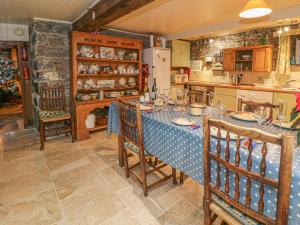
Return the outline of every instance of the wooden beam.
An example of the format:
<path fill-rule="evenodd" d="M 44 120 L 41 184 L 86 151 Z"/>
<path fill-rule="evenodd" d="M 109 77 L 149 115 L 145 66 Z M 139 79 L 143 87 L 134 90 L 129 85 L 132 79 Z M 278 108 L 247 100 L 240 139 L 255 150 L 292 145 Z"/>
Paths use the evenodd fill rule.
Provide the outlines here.
<path fill-rule="evenodd" d="M 105 25 L 125 15 L 146 5 L 156 0 L 101 0 L 90 10 L 76 21 L 74 22 L 73 26 L 73 30 L 84 31 L 90 32 L 99 29 Z M 95 18 L 93 21 L 93 10 L 95 13 Z"/>

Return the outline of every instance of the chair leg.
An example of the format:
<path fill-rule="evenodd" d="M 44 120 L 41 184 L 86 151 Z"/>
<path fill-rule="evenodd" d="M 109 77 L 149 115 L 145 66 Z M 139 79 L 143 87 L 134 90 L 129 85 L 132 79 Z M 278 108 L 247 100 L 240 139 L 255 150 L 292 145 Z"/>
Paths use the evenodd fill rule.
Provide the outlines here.
<path fill-rule="evenodd" d="M 123 145 L 121 136 L 119 134 L 118 137 L 118 148 L 119 162 L 119 166 L 122 167 L 124 166 L 124 160 L 122 148 Z"/>
<path fill-rule="evenodd" d="M 146 174 L 146 162 L 145 157 L 141 157 L 140 155 L 141 174 L 143 189 L 145 198 L 146 197 L 148 196 L 148 188 Z"/>
<path fill-rule="evenodd" d="M 76 142 L 75 141 L 75 124 L 73 119 L 72 117 L 70 121 L 71 123 L 71 129 L 72 143 Z"/>
<path fill-rule="evenodd" d="M 125 174 L 126 178 L 129 178 L 129 172 L 128 159 L 127 150 L 125 148 L 121 147 L 121 149 L 123 156 L 123 161 L 125 170 Z"/>
<path fill-rule="evenodd" d="M 205 195 L 203 198 L 203 202 L 204 218 L 204 225 L 210 225 L 212 224 L 211 209 L 210 211 L 209 206 L 210 202 L 209 199 L 205 198 Z"/>
<path fill-rule="evenodd" d="M 155 157 L 154 166 L 157 166 L 158 164 L 158 159 L 159 158 Z"/>
<path fill-rule="evenodd" d="M 176 169 L 172 167 L 172 171 L 173 183 L 175 185 L 177 185 L 176 173 Z"/>
<path fill-rule="evenodd" d="M 183 184 L 184 180 L 184 173 L 180 171 L 180 184 Z"/>
<path fill-rule="evenodd" d="M 40 120 L 39 127 L 40 125 L 39 129 L 40 137 L 40 150 L 44 150 L 45 134 L 44 135 L 45 131 L 45 126 L 42 120 Z"/>

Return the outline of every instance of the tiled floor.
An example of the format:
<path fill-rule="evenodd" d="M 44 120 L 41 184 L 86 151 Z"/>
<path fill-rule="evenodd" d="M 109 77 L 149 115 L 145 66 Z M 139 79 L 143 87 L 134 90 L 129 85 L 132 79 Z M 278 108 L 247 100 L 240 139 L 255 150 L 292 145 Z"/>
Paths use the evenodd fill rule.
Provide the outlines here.
<path fill-rule="evenodd" d="M 32 131 L 18 131 L 17 136 L 12 132 L 1 137 L 0 157 L 1 161 L 0 174 L 0 225 L 32 225 L 68 225 L 157 225 L 161 224 L 168 225 L 198 225 L 203 224 L 202 196 L 203 192 L 202 187 L 190 179 L 186 179 L 183 185 L 173 186 L 171 180 L 157 189 L 149 192 L 149 196 L 145 198 L 140 187 L 132 178 L 126 179 L 123 170 L 118 166 L 117 157 L 117 142 L 115 138 L 107 136 L 105 132 L 95 133 L 90 140 L 79 142 L 73 144 L 64 138 L 46 141 L 45 151 L 41 152 L 37 141 Z M 153 176 L 151 180 L 157 178 Z"/>

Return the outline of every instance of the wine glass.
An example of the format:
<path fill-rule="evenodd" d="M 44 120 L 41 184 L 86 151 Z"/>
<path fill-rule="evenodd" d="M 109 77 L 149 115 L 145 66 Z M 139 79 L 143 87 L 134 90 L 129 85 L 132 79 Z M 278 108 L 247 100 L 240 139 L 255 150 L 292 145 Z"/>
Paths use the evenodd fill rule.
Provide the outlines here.
<path fill-rule="evenodd" d="M 282 131 L 282 125 L 285 120 L 287 112 L 287 102 L 285 100 L 281 99 L 279 99 L 278 103 L 277 114 L 277 118 L 279 122 L 280 130 L 280 134 Z"/>
<path fill-rule="evenodd" d="M 261 126 L 264 120 L 264 115 L 263 117 L 262 109 L 259 107 L 258 107 L 254 110 L 254 114 L 255 118 L 257 121 L 259 125 L 260 126 Z"/>
<path fill-rule="evenodd" d="M 224 103 L 220 102 L 219 106 L 218 104 L 218 109 L 220 117 L 221 118 L 223 118 L 225 114 L 226 110 L 226 105 Z"/>

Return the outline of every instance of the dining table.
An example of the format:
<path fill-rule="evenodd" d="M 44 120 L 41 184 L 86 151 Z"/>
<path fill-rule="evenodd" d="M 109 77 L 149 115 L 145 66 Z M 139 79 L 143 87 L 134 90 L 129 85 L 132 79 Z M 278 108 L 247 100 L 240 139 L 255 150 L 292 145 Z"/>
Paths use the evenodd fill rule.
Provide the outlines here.
<path fill-rule="evenodd" d="M 188 111 L 177 111 L 174 106 L 167 106 L 159 109 L 142 113 L 142 126 L 144 147 L 146 151 L 172 167 L 177 169 L 183 172 L 201 185 L 203 185 L 204 180 L 203 163 L 203 154 L 204 150 L 203 141 L 203 116 L 191 116 Z M 293 165 L 292 178 L 289 213 L 289 224 L 294 225 L 300 224 L 300 147 L 297 147 L 295 142 Z M 271 134 L 278 135 L 282 132 L 288 132 L 293 135 L 297 134 L 292 131 L 282 130 L 272 124 L 260 125 L 256 122 L 249 122 L 235 119 L 228 115 L 225 115 L 220 118 L 220 115 L 212 113 L 211 117 L 216 117 L 230 123 L 243 127 L 255 128 Z M 278 180 L 278 176 L 280 159 L 280 146 L 268 144 L 267 165 L 267 177 Z M 113 134 L 120 135 L 120 127 L 119 106 L 118 102 L 113 102 L 109 107 L 108 130 L 108 134 Z M 275 218 L 276 213 L 277 189 L 272 187 L 266 186 L 264 200 L 265 202 L 264 213 L 268 216 Z M 261 150 L 262 144 L 258 141 L 254 142 L 252 154 L 253 159 L 252 170 L 259 173 L 260 164 L 262 157 Z M 259 183 L 253 181 L 251 188 L 251 208 L 257 211 L 259 198 Z M 191 126 L 181 126 L 173 123 L 173 118 L 185 118 L 192 119 L 199 127 L 193 130 Z M 246 187 L 246 179 L 242 178 L 240 184 L 240 202 L 245 203 Z M 241 148 L 241 166 L 246 167 L 248 152 L 246 148 Z M 235 140 L 230 140 L 230 152 L 231 150 L 230 162 L 234 163 L 234 153 L 236 146 Z M 235 183 L 234 180 L 234 173 L 230 173 L 230 195 L 234 196 Z M 216 149 L 217 139 L 213 137 L 211 139 L 211 149 Z M 225 178 L 225 170 L 223 167 L 221 171 L 222 185 L 224 188 Z M 221 140 L 221 144 L 223 153 L 226 145 L 226 140 Z M 212 164 L 212 171 L 216 169 L 216 165 Z"/>

